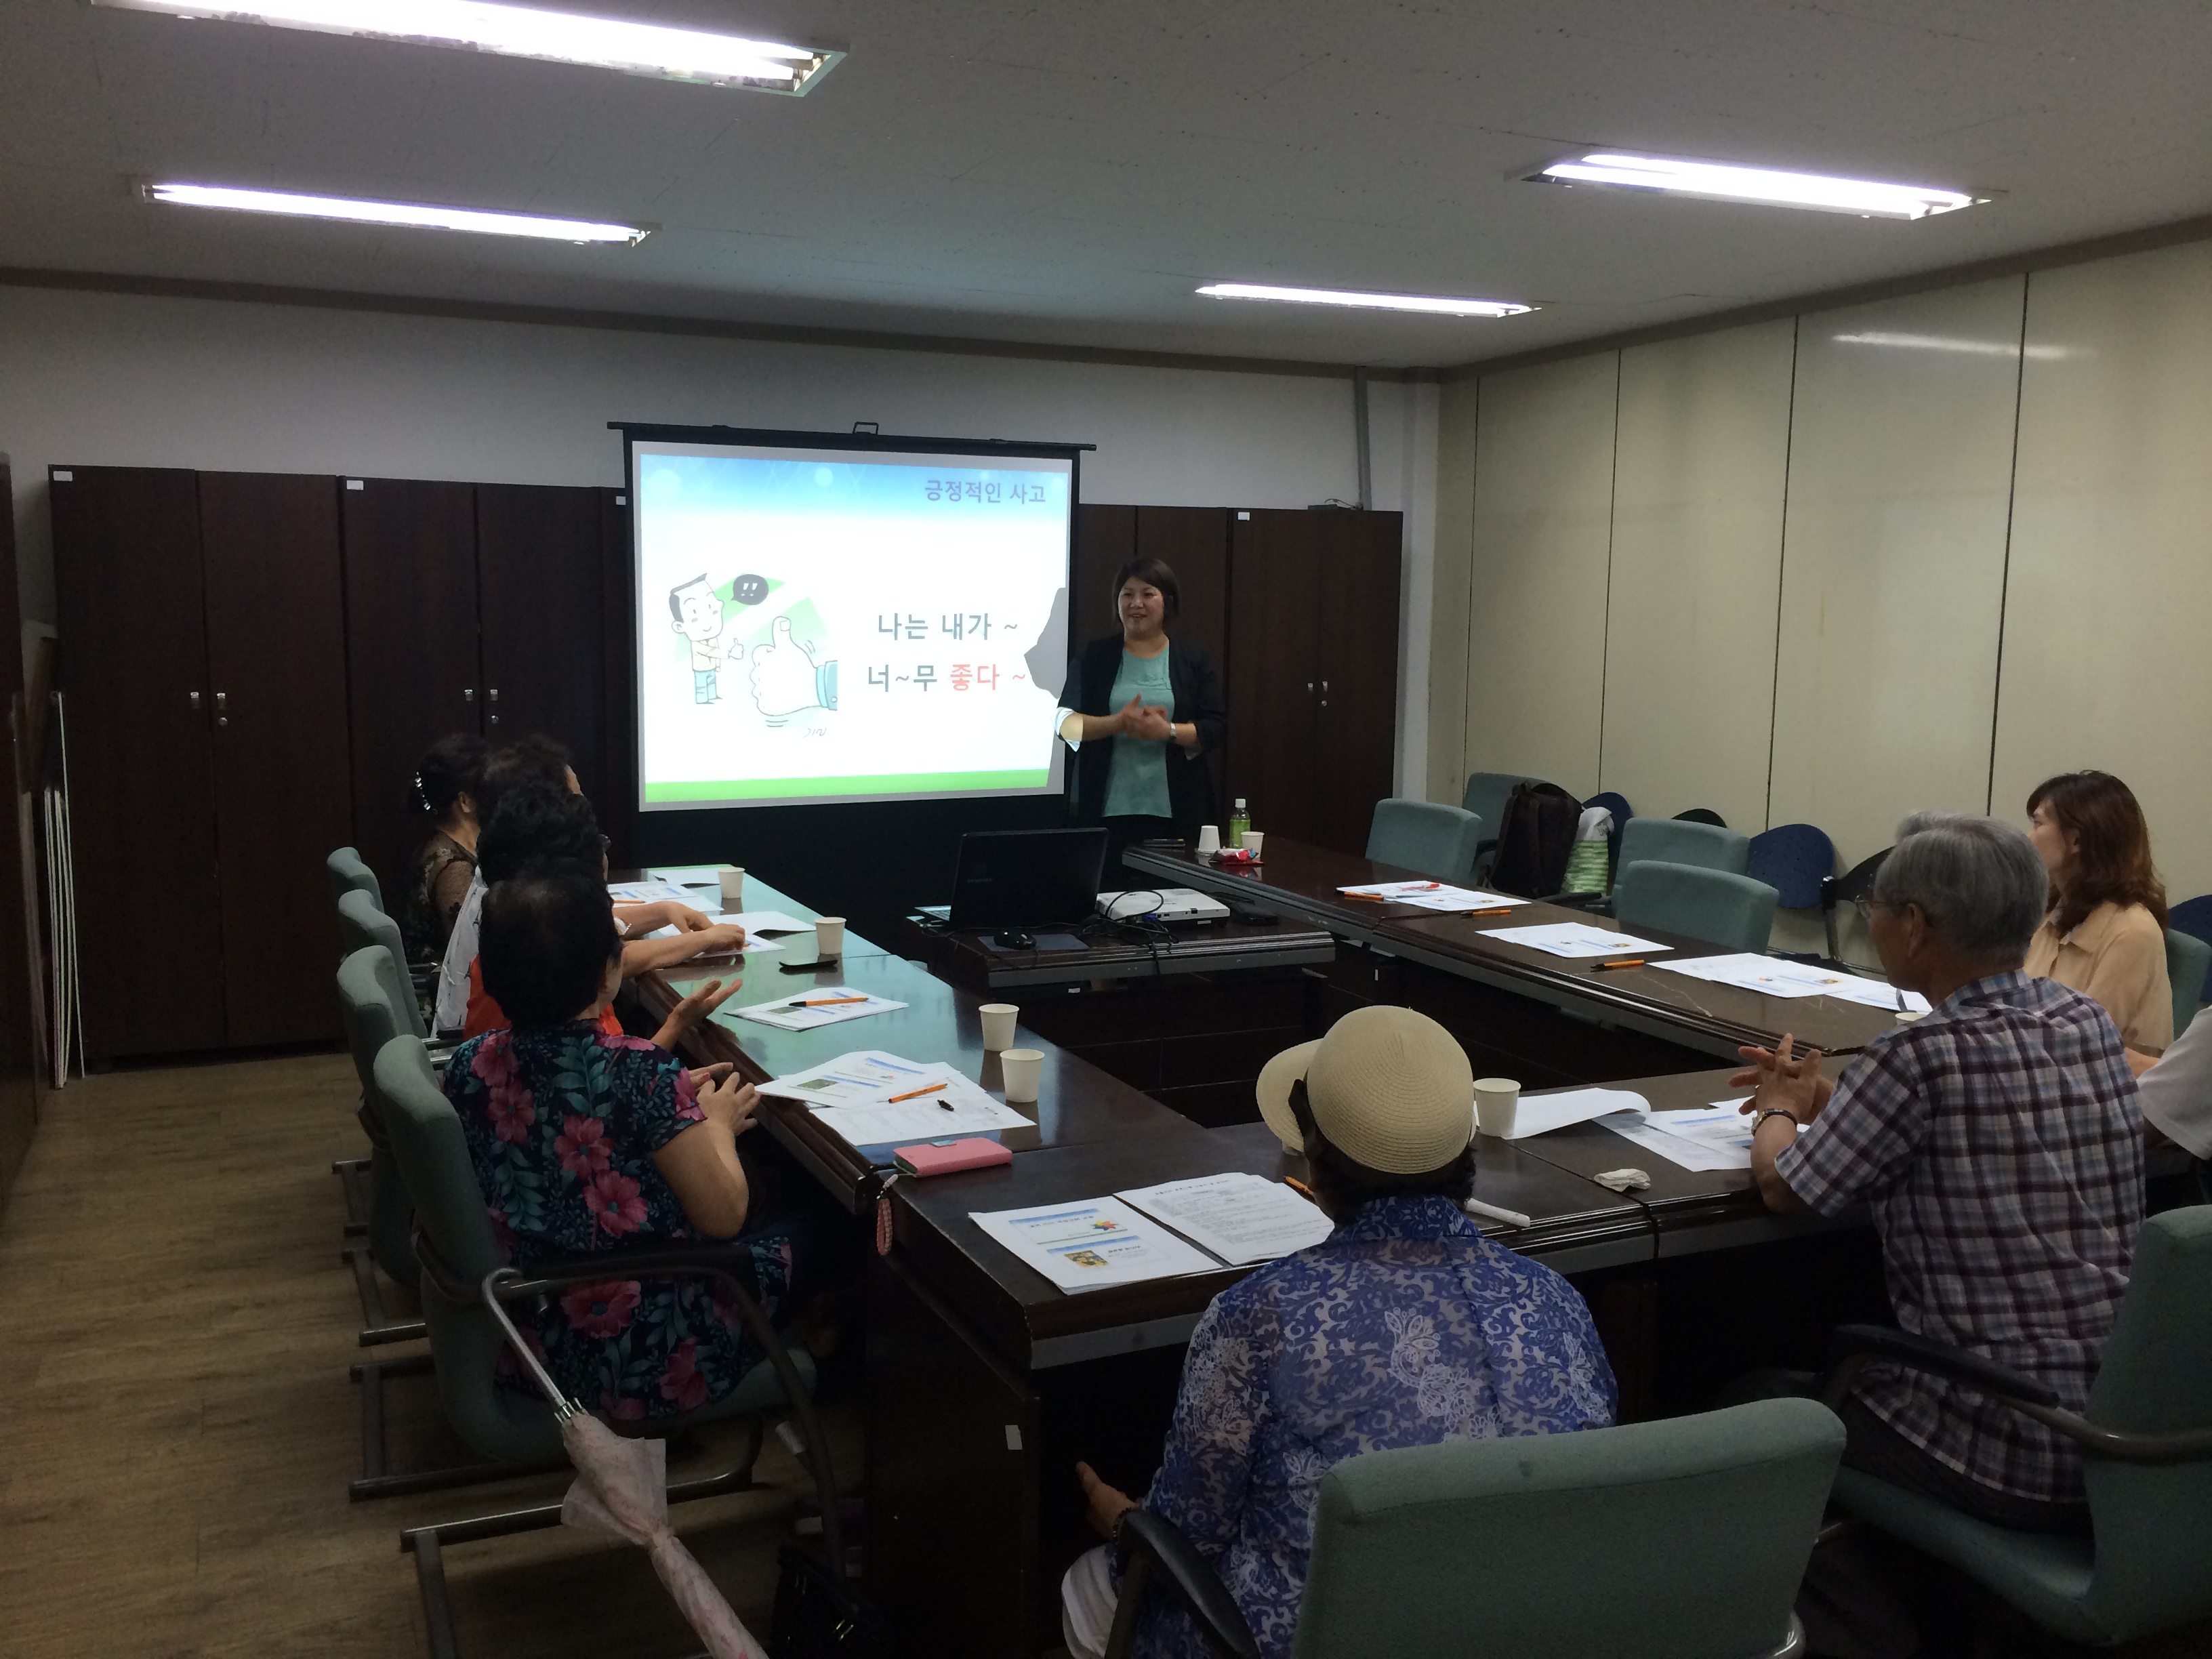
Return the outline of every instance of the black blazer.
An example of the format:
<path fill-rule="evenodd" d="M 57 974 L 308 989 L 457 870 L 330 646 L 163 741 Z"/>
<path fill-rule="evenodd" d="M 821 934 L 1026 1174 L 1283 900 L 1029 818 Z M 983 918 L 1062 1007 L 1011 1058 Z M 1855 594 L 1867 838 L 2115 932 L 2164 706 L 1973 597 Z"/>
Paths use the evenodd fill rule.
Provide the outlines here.
<path fill-rule="evenodd" d="M 1170 640 L 1169 651 L 1175 722 L 1196 724 L 1200 747 L 1191 751 L 1172 744 L 1167 764 L 1170 809 L 1178 835 L 1194 842 L 1200 825 L 1213 820 L 1215 806 L 1210 771 L 1202 758 L 1226 741 L 1226 708 L 1220 679 L 1207 654 L 1197 645 Z M 1062 705 L 1074 712 L 1101 716 L 1114 713 L 1109 701 L 1124 646 L 1120 635 L 1091 641 L 1070 663 Z M 1107 740 L 1085 743 L 1072 756 L 1067 783 L 1071 819 L 1080 824 L 1102 823 L 1114 744 Z"/>

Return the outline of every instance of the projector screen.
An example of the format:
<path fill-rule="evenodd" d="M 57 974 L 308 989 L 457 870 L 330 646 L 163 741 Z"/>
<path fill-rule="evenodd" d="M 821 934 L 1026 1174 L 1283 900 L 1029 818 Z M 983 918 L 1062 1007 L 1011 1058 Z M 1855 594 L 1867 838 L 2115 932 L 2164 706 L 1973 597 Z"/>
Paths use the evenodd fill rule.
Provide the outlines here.
<path fill-rule="evenodd" d="M 729 431 L 628 428 L 636 595 L 639 805 L 644 811 L 1058 793 L 1065 754 L 1054 720 L 1068 658 L 1067 586 L 1076 473 L 1075 448 Z"/>

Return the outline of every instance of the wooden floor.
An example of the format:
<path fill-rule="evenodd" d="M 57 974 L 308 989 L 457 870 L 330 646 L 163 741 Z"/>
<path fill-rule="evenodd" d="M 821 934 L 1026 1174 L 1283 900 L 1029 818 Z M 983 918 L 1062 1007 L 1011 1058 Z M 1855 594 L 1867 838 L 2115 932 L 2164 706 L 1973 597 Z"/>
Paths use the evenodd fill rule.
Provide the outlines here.
<path fill-rule="evenodd" d="M 111 1074 L 77 1081 L 52 1096 L 0 1228 L 0 1652 L 10 1656 L 418 1655 L 427 1651 L 411 1559 L 397 1548 L 401 1527 L 558 1498 L 559 1479 L 351 1504 L 345 1486 L 359 1468 L 357 1301 L 339 1252 L 343 1207 L 330 1161 L 362 1152 L 349 1061 L 337 1054 Z M 676 1655 L 696 1650 L 640 1552 L 596 1546 L 561 1530 L 453 1547 L 447 1557 L 463 1653 L 469 1656 Z M 806 1477 L 771 1437 L 758 1469 L 769 1489 L 679 1508 L 677 1524 L 757 1633 L 764 1637 L 775 1553 Z M 427 1377 L 390 1383 L 394 1467 L 450 1460 Z M 854 1418 L 830 1411 L 842 1486 L 856 1487 L 860 1451 Z M 677 1472 L 704 1473 L 736 1437 L 720 1431 Z"/>

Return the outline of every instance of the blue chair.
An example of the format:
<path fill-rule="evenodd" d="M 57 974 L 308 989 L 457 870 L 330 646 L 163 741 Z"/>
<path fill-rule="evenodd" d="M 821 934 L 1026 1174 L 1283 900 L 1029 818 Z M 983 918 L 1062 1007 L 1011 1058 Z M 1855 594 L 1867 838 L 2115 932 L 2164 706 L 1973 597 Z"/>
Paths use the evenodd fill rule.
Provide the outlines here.
<path fill-rule="evenodd" d="M 2212 945 L 2191 933 L 2169 927 L 2166 933 L 2166 962 L 2173 1003 L 2173 1036 L 2178 1038 L 2197 1015 L 2203 1000 L 2208 970 L 2212 970 Z"/>
<path fill-rule="evenodd" d="M 2139 1233 L 2129 1284 L 2083 1412 L 2066 1411 L 2051 1389 L 1979 1354 L 1887 1328 L 1846 1325 L 1837 1331 L 1822 1398 L 1839 1401 L 1856 1369 L 1866 1364 L 1899 1364 L 1961 1382 L 1988 1400 L 2035 1419 L 2081 1448 L 2093 1534 L 2012 1533 L 1856 1469 L 1838 1471 L 1833 1496 L 1849 1511 L 1974 1577 L 2047 1630 L 2071 1642 L 2104 1646 L 2152 1636 L 2212 1616 L 2212 1206 L 2167 1210 L 2147 1219 Z"/>
<path fill-rule="evenodd" d="M 2185 900 L 2171 908 L 2168 921 L 2169 929 L 2183 933 L 2212 945 L 2212 894 Z M 2212 1004 L 2212 975 L 2209 974 L 2199 992 L 2198 1001 L 2203 1004 Z"/>
<path fill-rule="evenodd" d="M 1750 837 L 1745 873 L 1777 889 L 1780 908 L 1808 910 L 1820 905 L 1822 880 L 1835 874 L 1837 854 L 1832 840 L 1815 826 L 1801 823 L 1774 827 Z"/>
<path fill-rule="evenodd" d="M 1602 791 L 1583 801 L 1584 808 L 1605 807 L 1613 814 L 1613 825 L 1609 837 L 1609 857 L 1611 865 L 1617 867 L 1621 841 L 1627 823 L 1634 815 L 1632 808 L 1627 799 L 1617 792 Z"/>
<path fill-rule="evenodd" d="M 1364 855 L 1371 860 L 1397 866 L 1442 881 L 1465 882 L 1471 878 L 1483 830 L 1483 820 L 1474 813 L 1447 805 L 1392 797 L 1376 803 Z"/>
<path fill-rule="evenodd" d="M 1629 818 L 1623 831 L 1615 878 L 1633 863 L 1649 860 L 1720 871 L 1739 875 L 1747 872 L 1749 838 L 1724 827 L 1679 819 Z"/>
<path fill-rule="evenodd" d="M 1614 884 L 1613 916 L 1625 931 L 1643 926 L 1714 943 L 1729 951 L 1765 953 L 1769 941 L 1778 897 L 1774 888 L 1741 874 L 1644 859 L 1623 866 Z"/>
<path fill-rule="evenodd" d="M 1791 1609 L 1845 1440 L 1841 1422 L 1816 1401 L 1769 1400 L 1707 1413 L 1569 1433 L 1497 1437 L 1367 1453 L 1340 1462 L 1322 1480 L 1316 1508 L 1310 1564 L 1291 1651 L 1293 1659 L 1344 1659 L 1378 1654 L 1425 1659 L 1491 1652 L 1528 1659 L 1620 1654 L 1665 1659 L 1803 1652 L 1803 1635 Z M 1127 1654 L 1147 1592 L 1170 1594 L 1194 1613 L 1212 1653 L 1249 1656 L 1258 1651 L 1241 1613 L 1212 1566 L 1171 1524 L 1140 1508 L 1125 1516 L 1118 1544 L 1125 1570 L 1108 1659 Z"/>

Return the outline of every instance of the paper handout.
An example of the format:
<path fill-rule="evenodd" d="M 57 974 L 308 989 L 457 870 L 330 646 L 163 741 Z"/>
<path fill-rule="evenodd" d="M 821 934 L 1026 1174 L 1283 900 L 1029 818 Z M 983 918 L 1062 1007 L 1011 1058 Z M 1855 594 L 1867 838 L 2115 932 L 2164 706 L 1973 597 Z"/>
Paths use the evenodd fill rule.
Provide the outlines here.
<path fill-rule="evenodd" d="M 1232 1267 L 1274 1260 L 1324 1241 L 1334 1227 L 1326 1212 L 1283 1183 L 1243 1172 L 1230 1172 L 1119 1192 L 1115 1196 L 1170 1227 Z"/>
<path fill-rule="evenodd" d="M 637 904 L 673 902 L 690 905 L 695 896 L 678 884 L 668 881 L 646 880 L 632 882 L 608 884 L 608 892 L 611 902 L 620 904 Z"/>
<path fill-rule="evenodd" d="M 1717 1103 L 1707 1108 L 1651 1113 L 1645 1118 L 1623 1114 L 1598 1120 L 1604 1127 L 1681 1168 L 1694 1171 L 1748 1170 L 1753 1120 L 1740 1111 L 1743 1101 Z"/>
<path fill-rule="evenodd" d="M 811 931 L 814 926 L 812 922 L 803 921 L 779 910 L 751 910 L 716 915 L 715 921 L 743 926 L 750 935 Z"/>
<path fill-rule="evenodd" d="M 1158 1279 L 1220 1270 L 1221 1266 L 1164 1226 L 1146 1218 L 1116 1198 L 1105 1198 L 993 1212 L 971 1212 L 971 1218 L 987 1234 L 1065 1291 L 1079 1292 Z"/>
<path fill-rule="evenodd" d="M 789 996 L 730 1011 L 735 1017 L 787 1030 L 801 1030 L 906 1008 L 906 1003 L 878 998 L 847 986 L 817 986 Z"/>
<path fill-rule="evenodd" d="M 993 1097 L 957 1068 L 945 1062 L 920 1062 L 878 1051 L 856 1051 L 817 1067 L 760 1085 L 760 1093 L 802 1101 L 822 1123 L 855 1147 L 994 1133 L 1004 1129 L 1032 1127 L 1032 1120 Z"/>
<path fill-rule="evenodd" d="M 1901 1005 L 1906 1011 L 1924 1013 L 1930 1008 L 1926 999 L 1917 993 L 1901 993 L 1884 981 L 1836 969 L 1753 953 L 1730 954 L 1677 960 L 1653 964 L 1666 970 L 1768 995 L 1792 998 L 1828 995 L 1878 1008 L 1896 1009 Z"/>
<path fill-rule="evenodd" d="M 1583 958 L 1620 955 L 1626 953 L 1648 954 L 1668 951 L 1673 948 L 1656 942 L 1577 922 L 1485 929 L 1485 936 L 1565 957 Z"/>
<path fill-rule="evenodd" d="M 1587 1088 L 1534 1096 L 1522 1096 L 1516 1105 L 1512 1133 L 1503 1138 L 1516 1140 L 1618 1113 L 1649 1114 L 1650 1107 L 1643 1097 L 1632 1091 L 1603 1088 Z"/>
<path fill-rule="evenodd" d="M 1529 902 L 1527 899 L 1431 881 L 1405 881 L 1340 887 L 1336 890 L 1355 898 L 1371 899 L 1448 913 L 1461 913 L 1475 909 L 1515 907 Z"/>

